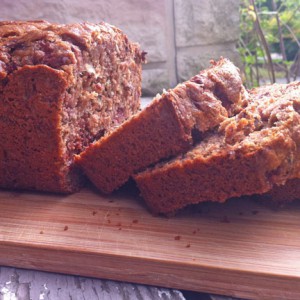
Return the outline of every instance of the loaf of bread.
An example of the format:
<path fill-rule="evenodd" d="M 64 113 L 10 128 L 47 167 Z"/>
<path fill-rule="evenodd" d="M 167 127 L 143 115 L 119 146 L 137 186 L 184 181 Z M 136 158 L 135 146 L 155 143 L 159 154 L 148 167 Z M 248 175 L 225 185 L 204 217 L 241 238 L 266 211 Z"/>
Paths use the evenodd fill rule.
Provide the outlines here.
<path fill-rule="evenodd" d="M 239 71 L 228 59 L 222 59 L 217 62 L 213 62 L 210 68 L 201 72 L 189 80 L 157 96 L 148 107 L 135 115 L 120 126 L 114 131 L 91 145 L 83 152 L 77 156 L 77 162 L 83 169 L 85 173 L 98 189 L 105 193 L 109 193 L 116 189 L 126 182 L 131 175 L 157 162 L 188 150 L 193 144 L 193 135 L 199 137 L 203 133 L 214 128 L 228 117 L 236 113 L 247 104 L 247 96 L 243 86 Z"/>
<path fill-rule="evenodd" d="M 222 122 L 217 131 L 209 133 L 202 141 L 191 150 L 165 163 L 161 163 L 134 176 L 143 197 L 153 212 L 158 213 L 170 214 L 187 205 L 207 201 L 215 201 L 222 202 L 229 198 L 245 195 L 262 194 L 270 191 L 274 188 L 280 190 L 285 183 L 293 184 L 297 181 L 288 181 L 300 177 L 300 153 L 299 149 L 300 143 L 300 82 L 286 85 L 273 84 L 274 85 L 251 90 L 249 105 L 238 114 Z"/>
<path fill-rule="evenodd" d="M 0 188 L 8 188 L 68 193 L 77 190 L 83 179 L 74 164 L 74 155 L 84 150 L 89 144 L 138 111 L 141 91 L 141 67 L 144 57 L 137 44 L 130 42 L 125 34 L 115 27 L 105 23 L 95 24 L 87 23 L 67 25 L 59 25 L 41 21 L 30 22 L 0 22 Z"/>

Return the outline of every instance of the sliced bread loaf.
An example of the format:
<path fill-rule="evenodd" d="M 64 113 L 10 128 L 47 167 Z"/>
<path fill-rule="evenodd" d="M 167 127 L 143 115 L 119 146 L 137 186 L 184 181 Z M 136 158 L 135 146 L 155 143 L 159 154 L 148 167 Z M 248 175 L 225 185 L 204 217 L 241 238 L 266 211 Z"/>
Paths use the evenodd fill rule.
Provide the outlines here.
<path fill-rule="evenodd" d="M 83 152 L 77 156 L 76 160 L 87 176 L 99 190 L 105 193 L 109 193 L 116 189 L 126 182 L 130 176 L 152 164 L 188 150 L 193 144 L 193 133 L 198 135 L 214 128 L 229 116 L 233 115 L 247 105 L 247 98 L 238 69 L 228 59 L 222 59 L 217 62 L 213 62 L 210 68 L 201 72 L 189 80 L 159 95 L 143 110 L 135 115 L 109 134 L 92 144 Z"/>
<path fill-rule="evenodd" d="M 260 194 L 268 192 L 274 187 L 285 184 L 287 180 L 300 177 L 300 109 L 300 82 L 286 85 L 274 85 L 252 90 L 250 94 L 250 104 L 237 115 L 222 122 L 217 132 L 208 134 L 206 138 L 191 150 L 165 163 L 161 163 L 134 176 L 143 197 L 150 208 L 153 212 L 167 214 L 172 213 L 189 204 L 193 204 L 205 201 L 217 201 L 222 202 L 229 198 L 245 195 Z"/>

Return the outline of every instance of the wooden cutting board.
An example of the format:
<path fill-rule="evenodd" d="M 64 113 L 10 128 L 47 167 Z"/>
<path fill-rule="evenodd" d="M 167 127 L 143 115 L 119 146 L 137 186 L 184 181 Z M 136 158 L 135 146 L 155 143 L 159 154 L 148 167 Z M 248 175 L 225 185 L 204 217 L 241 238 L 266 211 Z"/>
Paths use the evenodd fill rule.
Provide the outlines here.
<path fill-rule="evenodd" d="M 0 264 L 10 266 L 81 275 L 213 293 L 253 299 L 300 299 L 300 202 L 295 202 L 282 209 L 276 210 L 252 200 L 232 200 L 225 204 L 205 204 L 191 207 L 173 218 L 155 217 L 148 212 L 137 195 L 122 191 L 109 197 L 101 196 L 91 189 L 86 189 L 79 193 L 68 196 L 60 196 L 34 193 L 0 192 Z"/>

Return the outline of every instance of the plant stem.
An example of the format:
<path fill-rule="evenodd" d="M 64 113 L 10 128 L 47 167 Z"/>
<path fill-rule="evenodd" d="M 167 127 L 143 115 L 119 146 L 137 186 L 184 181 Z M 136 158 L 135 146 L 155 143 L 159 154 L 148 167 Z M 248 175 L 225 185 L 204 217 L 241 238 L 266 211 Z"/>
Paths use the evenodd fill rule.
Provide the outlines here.
<path fill-rule="evenodd" d="M 265 36 L 262 30 L 259 18 L 257 11 L 256 5 L 254 0 L 249 0 L 251 5 L 253 6 L 255 15 L 256 15 L 255 24 L 256 31 L 258 35 L 265 53 L 267 57 L 268 65 L 271 75 L 271 83 L 275 83 L 276 79 L 275 76 L 274 67 L 270 52 Z"/>
<path fill-rule="evenodd" d="M 251 87 L 255 86 L 254 85 L 253 74 L 253 70 L 251 66 L 250 65 L 249 70 L 250 79 Z"/>
<path fill-rule="evenodd" d="M 295 71 L 293 80 L 295 81 L 297 78 L 298 74 L 300 71 L 300 49 L 299 49 L 295 57 Z"/>
<path fill-rule="evenodd" d="M 281 52 L 283 60 L 283 64 L 286 76 L 287 83 L 291 82 L 290 81 L 290 77 L 289 70 L 286 64 L 287 60 L 287 57 L 284 42 L 282 32 L 282 28 L 280 19 L 279 15 L 277 11 L 277 6 L 275 0 L 272 0 L 272 7 L 274 11 L 275 13 L 276 11 L 276 16 L 275 16 L 277 24 L 279 37 L 280 47 Z"/>
<path fill-rule="evenodd" d="M 292 36 L 294 40 L 297 44 L 300 49 L 300 42 L 295 34 L 288 24 L 284 23 L 283 22 L 283 26 L 285 26 Z"/>
<path fill-rule="evenodd" d="M 255 50 L 255 64 L 256 76 L 257 86 L 260 86 L 260 79 L 259 75 L 258 60 L 257 53 Z"/>

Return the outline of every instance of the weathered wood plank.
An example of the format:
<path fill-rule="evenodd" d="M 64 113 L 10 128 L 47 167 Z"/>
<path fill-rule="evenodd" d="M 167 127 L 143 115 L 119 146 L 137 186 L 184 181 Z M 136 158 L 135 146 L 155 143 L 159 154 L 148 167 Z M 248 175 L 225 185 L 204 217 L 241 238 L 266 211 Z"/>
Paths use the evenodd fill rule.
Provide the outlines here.
<path fill-rule="evenodd" d="M 49 273 L 29 270 L 19 269 L 4 267 L 0 267 L 0 299 L 3 300 L 163 300 L 185 300 L 181 292 L 176 290 L 153 287 L 113 281 L 88 278 L 83 277 Z"/>

